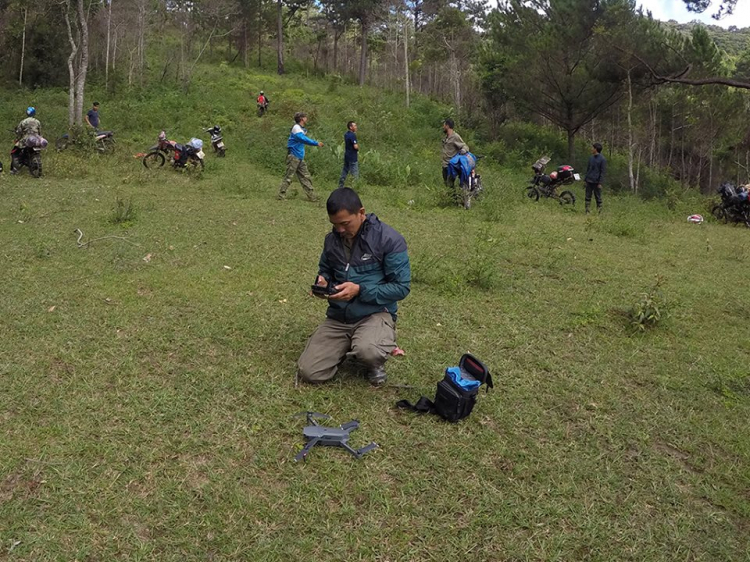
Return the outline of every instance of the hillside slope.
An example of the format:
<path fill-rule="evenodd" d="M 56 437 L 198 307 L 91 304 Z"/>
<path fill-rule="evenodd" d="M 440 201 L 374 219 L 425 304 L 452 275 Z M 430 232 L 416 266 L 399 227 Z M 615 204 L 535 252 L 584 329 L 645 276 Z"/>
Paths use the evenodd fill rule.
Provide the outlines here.
<path fill-rule="evenodd" d="M 207 75 L 193 93 L 102 101 L 102 112 L 125 142 L 116 157 L 47 153 L 45 179 L 0 176 L 3 293 L 0 300 L 0 535 L 15 560 L 476 560 L 741 560 L 748 553 L 750 440 L 744 430 L 750 410 L 750 380 L 747 373 L 750 312 L 737 281 L 750 276 L 747 230 L 714 224 L 691 225 L 683 217 L 697 209 L 678 201 L 676 210 L 630 198 L 606 196 L 606 214 L 590 217 L 548 201 L 524 201 L 520 176 L 486 164 L 488 197 L 469 212 L 441 205 L 437 155 L 442 108 L 423 101 L 405 113 L 387 95 L 318 81 L 234 73 L 216 89 L 217 75 Z M 361 123 L 364 181 L 359 185 L 367 209 L 403 233 L 409 244 L 413 273 L 412 291 L 400 310 L 398 340 L 406 355 L 388 363 L 391 386 L 375 390 L 349 365 L 330 385 L 294 386 L 295 363 L 309 335 L 324 315 L 324 304 L 306 294 L 328 226 L 323 204 L 276 200 L 291 112 L 301 106 L 312 114 L 310 134 L 334 146 L 350 114 Z M 497 388 L 481 395 L 473 416 L 456 426 L 393 409 L 397 399 L 431 395 L 442 371 L 469 350 L 491 367 Z M 216 122 L 226 127 L 227 159 L 210 158 L 201 179 L 165 170 L 149 173 L 131 156 L 168 124 L 179 139 Z M 363 426 L 352 435 L 356 447 L 374 439 L 382 447 L 359 462 L 337 450 L 316 449 L 304 465 L 290 462 L 302 443 L 301 422 L 290 417 L 303 409 L 325 412 L 338 424 L 357 417 Z M 657 282 L 662 320 L 648 332 L 636 334 L 627 314 Z M 339 170 L 334 149 L 309 151 L 316 187 L 325 195 L 335 184 Z M 61 124 L 60 93 L 40 92 L 35 100 L 52 130 Z M 270 119 L 255 118 L 250 92 L 264 87 L 273 101 Z M 114 212 L 118 199 L 136 209 L 130 219 Z"/>

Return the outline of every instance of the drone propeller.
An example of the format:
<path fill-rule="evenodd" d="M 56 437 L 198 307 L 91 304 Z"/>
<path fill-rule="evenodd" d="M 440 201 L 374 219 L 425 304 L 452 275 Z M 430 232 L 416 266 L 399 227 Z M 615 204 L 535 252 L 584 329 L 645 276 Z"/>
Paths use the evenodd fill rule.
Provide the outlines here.
<path fill-rule="evenodd" d="M 324 414 L 311 411 L 304 411 L 296 414 L 291 417 L 296 418 L 306 417 L 309 422 L 314 423 L 313 420 L 316 419 L 330 419 L 329 415 Z"/>

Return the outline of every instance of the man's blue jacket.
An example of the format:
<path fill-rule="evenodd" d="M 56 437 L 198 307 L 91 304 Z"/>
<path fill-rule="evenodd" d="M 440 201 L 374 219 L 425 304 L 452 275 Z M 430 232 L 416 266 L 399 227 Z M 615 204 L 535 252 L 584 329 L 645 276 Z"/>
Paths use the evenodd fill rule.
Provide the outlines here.
<path fill-rule="evenodd" d="M 305 144 L 314 146 L 318 146 L 318 142 L 306 136 L 306 130 L 298 124 L 295 124 L 290 133 L 287 145 L 288 153 L 301 160 L 304 159 L 305 153 Z"/>
<path fill-rule="evenodd" d="M 411 273 L 406 243 L 402 235 L 391 227 L 383 223 L 373 214 L 368 214 L 352 244 L 350 260 L 347 260 L 342 236 L 334 231 L 326 236 L 319 266 L 319 274 L 330 283 L 339 284 L 349 281 L 360 285 L 360 294 L 349 302 L 329 300 L 327 316 L 332 319 L 347 323 L 355 323 L 373 314 L 381 312 L 389 312 L 395 320 L 398 306 L 397 302 L 405 298 L 410 292 Z"/>

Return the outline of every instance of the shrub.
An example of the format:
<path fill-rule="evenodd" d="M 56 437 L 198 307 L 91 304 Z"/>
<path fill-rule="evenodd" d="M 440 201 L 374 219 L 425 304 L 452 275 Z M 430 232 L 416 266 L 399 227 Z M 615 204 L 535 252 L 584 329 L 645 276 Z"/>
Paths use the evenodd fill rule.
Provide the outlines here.
<path fill-rule="evenodd" d="M 657 276 L 654 286 L 647 292 L 641 294 L 641 298 L 632 308 L 630 312 L 630 318 L 631 324 L 636 332 L 644 332 L 649 329 L 656 327 L 662 319 L 665 311 L 666 304 L 662 293 L 660 289 L 662 278 Z"/>
<path fill-rule="evenodd" d="M 125 201 L 119 197 L 117 197 L 115 203 L 112 213 L 110 217 L 110 222 L 113 224 L 119 224 L 123 225 L 132 223 L 136 218 L 136 209 L 132 201 L 132 198 Z"/>

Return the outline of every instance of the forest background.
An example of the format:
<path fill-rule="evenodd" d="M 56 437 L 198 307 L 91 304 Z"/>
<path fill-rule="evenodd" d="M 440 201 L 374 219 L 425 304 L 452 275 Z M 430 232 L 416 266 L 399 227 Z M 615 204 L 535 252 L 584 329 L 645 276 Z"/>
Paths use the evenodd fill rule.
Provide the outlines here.
<path fill-rule="evenodd" d="M 566 159 L 578 167 L 585 165 L 587 143 L 601 140 L 611 161 L 610 189 L 631 191 L 646 197 L 662 196 L 679 188 L 712 192 L 720 181 L 747 182 L 750 165 L 750 97 L 744 87 L 750 80 L 750 29 L 656 22 L 627 0 L 567 0 L 511 2 L 491 6 L 479 0 L 41 0 L 31 3 L 18 0 L 0 0 L 0 79 L 4 87 L 69 89 L 69 127 L 81 126 L 86 83 L 108 96 L 135 95 L 147 89 L 189 89 L 197 64 L 210 63 L 328 76 L 332 84 L 351 82 L 403 92 L 407 106 L 414 91 L 448 103 L 461 127 L 474 129 L 485 153 L 502 164 L 525 166 L 545 152 L 559 162 Z"/>

